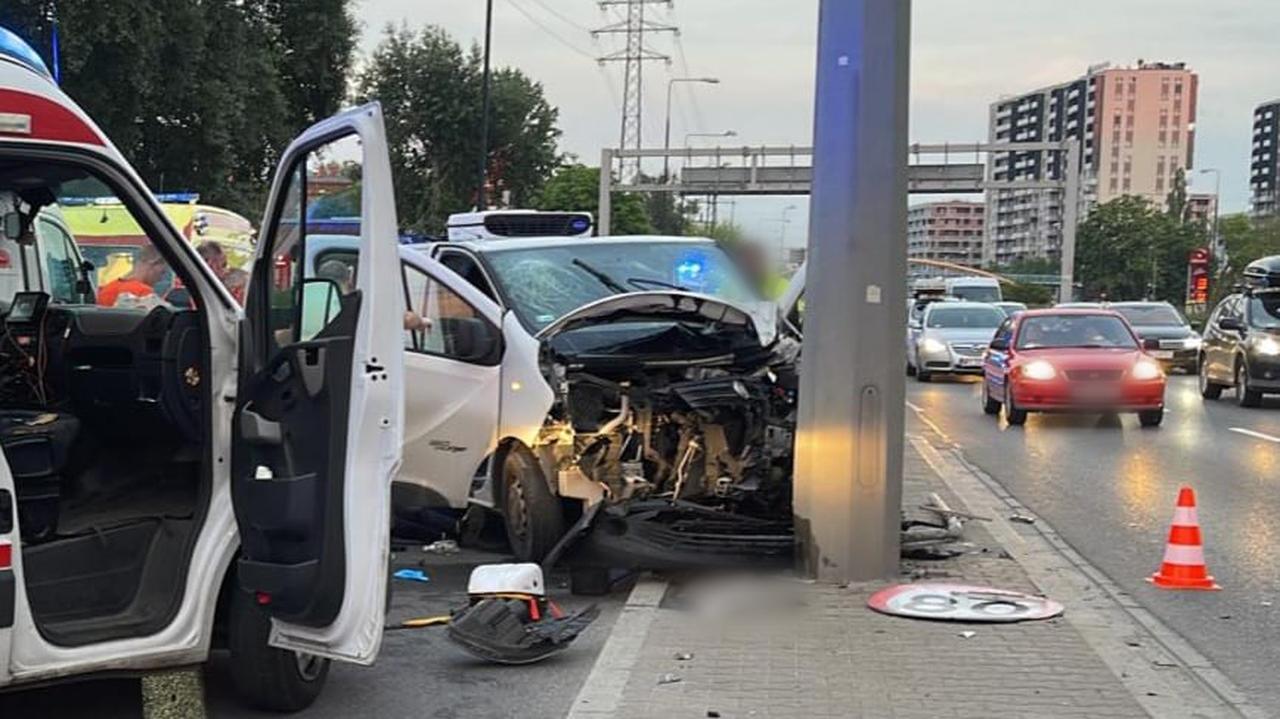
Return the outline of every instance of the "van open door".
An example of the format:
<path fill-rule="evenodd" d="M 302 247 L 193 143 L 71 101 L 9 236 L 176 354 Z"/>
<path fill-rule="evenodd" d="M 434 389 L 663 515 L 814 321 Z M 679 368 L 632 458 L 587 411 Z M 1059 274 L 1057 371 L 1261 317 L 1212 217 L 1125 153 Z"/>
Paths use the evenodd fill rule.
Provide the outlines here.
<path fill-rule="evenodd" d="M 403 425 L 403 288 L 399 272 L 397 224 L 390 166 L 381 108 L 375 103 L 335 116 L 307 130 L 284 153 L 263 221 L 242 330 L 231 481 L 242 552 L 236 567 L 239 583 L 273 619 L 272 646 L 347 661 L 371 664 L 381 646 L 389 546 L 390 485 L 400 462 Z M 360 220 L 358 257 L 329 267 L 321 257 L 314 272 L 306 263 L 309 225 L 338 217 Z"/>

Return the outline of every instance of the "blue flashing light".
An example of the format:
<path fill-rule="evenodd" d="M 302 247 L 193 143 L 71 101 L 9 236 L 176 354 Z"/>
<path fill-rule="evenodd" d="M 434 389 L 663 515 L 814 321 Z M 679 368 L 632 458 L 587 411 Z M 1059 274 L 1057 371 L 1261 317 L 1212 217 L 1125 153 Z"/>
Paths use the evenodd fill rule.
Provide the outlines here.
<path fill-rule="evenodd" d="M 162 203 L 185 204 L 195 204 L 199 202 L 200 197 L 199 193 L 193 192 L 173 192 L 171 193 L 161 193 L 155 194 L 156 200 Z"/>
<path fill-rule="evenodd" d="M 0 56 L 11 58 L 52 80 L 53 76 L 41 56 L 32 47 L 16 34 L 6 28 L 0 27 Z"/>

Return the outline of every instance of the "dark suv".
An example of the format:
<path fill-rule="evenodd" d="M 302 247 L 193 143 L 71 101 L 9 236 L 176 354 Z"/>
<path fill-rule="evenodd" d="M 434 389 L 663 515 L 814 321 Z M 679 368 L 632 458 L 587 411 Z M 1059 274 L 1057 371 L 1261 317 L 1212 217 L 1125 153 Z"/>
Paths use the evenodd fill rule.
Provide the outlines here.
<path fill-rule="evenodd" d="M 1217 399 L 1225 388 L 1233 388 L 1236 401 L 1242 407 L 1258 407 L 1264 393 L 1280 393 L 1280 288 L 1266 287 L 1244 290 L 1223 299 L 1213 311 L 1204 329 L 1199 374 L 1201 396 L 1210 399 Z"/>

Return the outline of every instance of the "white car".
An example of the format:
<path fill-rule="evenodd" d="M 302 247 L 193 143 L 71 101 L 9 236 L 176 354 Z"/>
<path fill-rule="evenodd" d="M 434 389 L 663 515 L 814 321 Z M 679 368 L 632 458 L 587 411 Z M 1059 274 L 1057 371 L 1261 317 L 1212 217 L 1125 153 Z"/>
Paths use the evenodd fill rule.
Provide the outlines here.
<path fill-rule="evenodd" d="M 325 681 L 329 658 L 369 664 L 380 650 L 385 605 L 390 483 L 401 461 L 404 384 L 401 328 L 376 319 L 403 306 L 391 175 L 380 107 L 374 104 L 348 111 L 306 130 L 284 153 L 261 227 L 260 257 L 243 311 L 164 214 L 156 199 L 100 129 L 56 86 L 37 54 L 10 32 L 0 30 L 0 268 L 19 269 L 0 282 L 3 329 L 0 356 L 0 689 L 106 672 L 133 672 L 203 663 L 215 641 L 215 625 L 224 627 L 236 686 L 253 705 L 292 711 L 309 705 Z M 56 229 L 74 246 L 81 241 L 63 227 L 39 225 L 69 197 L 116 197 L 148 241 L 124 274 L 96 288 L 66 272 L 75 249 L 53 245 Z M 353 166 L 361 180 L 342 190 L 361 209 L 356 249 L 360 262 L 350 293 L 301 272 L 307 237 L 301 219 L 315 196 L 309 179 L 336 157 Z M 190 306 L 171 306 L 154 295 L 161 272 L 173 273 L 190 292 Z"/>
<path fill-rule="evenodd" d="M 405 331 L 406 415 L 404 462 L 396 486 L 397 505 L 463 508 L 478 505 L 501 513 L 514 553 L 523 560 L 542 560 L 582 516 L 583 544 L 608 566 L 683 566 L 726 561 L 726 557 L 790 558 L 790 493 L 796 340 L 791 330 L 779 330 L 777 305 L 759 299 L 728 254 L 710 240 L 669 236 L 507 238 L 444 242 L 401 248 L 406 309 L 423 320 L 421 329 Z M 342 264 L 347 237 L 314 237 L 308 262 L 314 275 L 342 278 L 352 270 Z M 671 526 L 700 525 L 705 546 L 676 545 Z M 608 508 L 615 533 L 605 537 L 591 523 L 595 512 Z"/>

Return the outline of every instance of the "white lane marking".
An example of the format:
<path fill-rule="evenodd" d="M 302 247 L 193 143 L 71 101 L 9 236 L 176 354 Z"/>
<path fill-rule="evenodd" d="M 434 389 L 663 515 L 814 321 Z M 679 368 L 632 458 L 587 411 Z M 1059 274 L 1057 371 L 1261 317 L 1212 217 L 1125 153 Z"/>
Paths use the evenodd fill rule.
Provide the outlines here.
<path fill-rule="evenodd" d="M 905 405 L 914 412 L 920 420 L 924 423 L 944 441 L 953 445 L 954 443 L 951 438 L 934 422 L 925 414 L 925 410 L 919 406 L 907 400 Z"/>
<path fill-rule="evenodd" d="M 1251 437 L 1262 440 L 1280 444 L 1280 437 L 1270 435 L 1239 427 L 1230 427 L 1228 431 Z"/>

